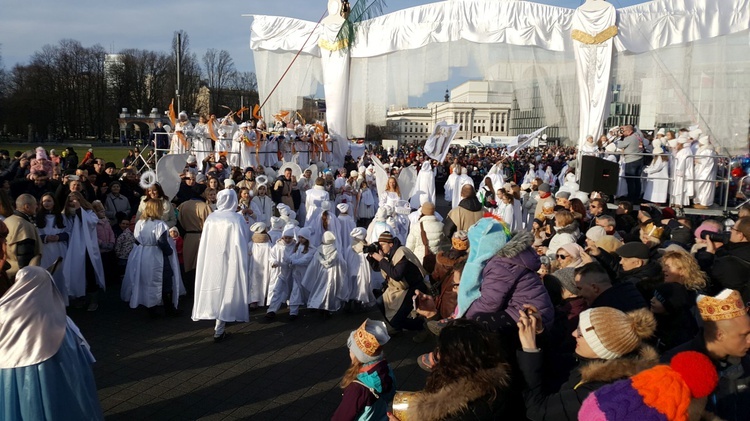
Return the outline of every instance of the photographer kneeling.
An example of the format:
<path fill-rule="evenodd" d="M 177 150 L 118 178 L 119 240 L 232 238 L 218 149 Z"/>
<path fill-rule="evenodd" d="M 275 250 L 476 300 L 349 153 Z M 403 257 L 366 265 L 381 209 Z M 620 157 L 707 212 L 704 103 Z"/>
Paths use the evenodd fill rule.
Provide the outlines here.
<path fill-rule="evenodd" d="M 410 313 L 414 310 L 413 298 L 416 290 L 427 292 L 427 286 L 424 280 L 427 274 L 416 256 L 408 249 L 401 245 L 400 241 L 392 236 L 390 232 L 386 231 L 379 236 L 377 244 L 372 244 L 365 248 L 368 262 L 373 270 L 380 271 L 385 279 L 381 293 L 375 292 L 377 305 L 392 328 L 396 330 L 423 330 L 423 322 L 421 318 L 417 319 L 409 318 Z"/>
<path fill-rule="evenodd" d="M 747 274 L 750 269 L 750 217 L 743 217 L 738 219 L 729 234 L 728 243 L 724 238 L 724 244 L 717 247 L 717 238 L 704 231 L 702 235 L 706 235 L 706 251 L 715 255 L 714 261 L 709 273 L 712 283 L 712 290 L 732 289 L 740 292 L 744 302 L 750 301 L 750 283 Z"/>

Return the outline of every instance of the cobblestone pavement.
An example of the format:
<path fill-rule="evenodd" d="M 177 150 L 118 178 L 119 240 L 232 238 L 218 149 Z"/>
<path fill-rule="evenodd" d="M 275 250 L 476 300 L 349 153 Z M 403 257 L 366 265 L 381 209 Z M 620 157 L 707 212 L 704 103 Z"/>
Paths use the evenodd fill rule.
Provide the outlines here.
<path fill-rule="evenodd" d="M 189 297 L 180 303 L 185 313 L 177 318 L 163 317 L 152 319 L 144 308 L 132 310 L 119 299 L 119 288 L 113 286 L 103 295 L 98 311 L 92 313 L 71 308 L 69 313 L 87 339 L 97 360 L 94 370 L 100 400 L 107 420 L 234 420 L 241 419 L 264 420 L 329 420 L 342 396 L 337 384 L 349 364 L 349 356 L 345 344 L 349 332 L 359 326 L 366 317 L 382 319 L 377 310 L 351 314 L 339 313 L 325 321 L 318 313 L 302 310 L 300 319 L 289 323 L 286 309 L 281 311 L 273 323 L 263 323 L 263 310 L 251 313 L 251 322 L 230 324 L 227 331 L 233 334 L 222 343 L 213 343 L 213 321 L 192 322 L 189 317 L 193 299 Z M 405 332 L 392 338 L 385 348 L 387 358 L 394 369 L 399 390 L 420 390 L 427 375 L 416 365 L 416 357 L 434 347 L 434 338 L 423 344 L 414 344 L 413 333 Z"/>

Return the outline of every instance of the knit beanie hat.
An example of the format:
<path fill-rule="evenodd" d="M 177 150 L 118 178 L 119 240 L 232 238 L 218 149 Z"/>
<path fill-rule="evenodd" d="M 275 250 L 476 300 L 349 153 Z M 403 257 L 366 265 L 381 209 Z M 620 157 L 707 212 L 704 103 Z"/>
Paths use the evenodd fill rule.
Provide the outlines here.
<path fill-rule="evenodd" d="M 383 231 L 378 238 L 378 242 L 393 243 L 394 241 L 392 234 L 388 231 Z"/>
<path fill-rule="evenodd" d="M 368 363 L 377 360 L 382 355 L 382 348 L 390 339 L 385 322 L 367 319 L 357 330 L 351 332 L 347 341 L 347 346 L 354 356 L 362 363 Z"/>
<path fill-rule="evenodd" d="M 656 322 L 654 316 L 649 310 L 641 309 L 626 313 L 610 307 L 597 307 L 582 312 L 579 317 L 579 329 L 585 341 L 601 359 L 608 360 L 619 358 L 639 348 L 643 340 L 652 336 L 656 327 Z"/>
<path fill-rule="evenodd" d="M 662 420 L 674 420 L 687 421 L 689 417 L 689 408 L 692 400 L 704 398 L 710 394 L 718 384 L 718 377 L 716 369 L 710 359 L 703 354 L 693 351 L 686 351 L 677 354 L 672 359 L 670 365 L 659 365 L 641 372 L 630 378 L 621 380 L 598 389 L 585 399 L 578 414 L 578 421 Z"/>
<path fill-rule="evenodd" d="M 577 293 L 578 290 L 575 281 L 575 276 L 574 274 L 575 268 L 571 266 L 563 268 L 556 271 L 551 274 L 559 280 L 561 286 L 568 291 L 572 293 Z"/>

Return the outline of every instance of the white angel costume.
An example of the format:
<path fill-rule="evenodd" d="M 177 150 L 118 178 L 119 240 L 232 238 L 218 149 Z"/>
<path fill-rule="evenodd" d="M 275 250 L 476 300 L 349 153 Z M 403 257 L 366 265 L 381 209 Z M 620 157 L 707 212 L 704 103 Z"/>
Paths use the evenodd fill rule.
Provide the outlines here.
<path fill-rule="evenodd" d="M 352 230 L 350 233 L 352 243 L 351 247 L 347 249 L 349 254 L 346 259 L 348 266 L 348 271 L 350 282 L 350 289 L 349 300 L 360 302 L 365 306 L 372 305 L 375 301 L 372 285 L 372 271 L 367 260 L 367 254 L 363 253 L 363 246 L 365 245 L 366 229 L 359 227 Z"/>
<path fill-rule="evenodd" d="M 645 182 L 643 200 L 653 203 L 667 203 L 669 192 L 669 176 L 668 159 L 664 156 L 660 156 L 663 152 L 662 148 L 658 147 L 654 149 L 654 156 L 652 161 L 648 166 L 644 168 L 644 172 L 647 176 Z"/>
<path fill-rule="evenodd" d="M 282 303 L 286 302 L 290 297 L 293 285 L 292 274 L 293 267 L 291 261 L 292 255 L 294 254 L 295 242 L 293 241 L 295 233 L 295 227 L 292 225 L 287 225 L 282 234 L 282 238 L 273 245 L 270 252 L 271 272 L 271 276 L 274 287 L 270 292 L 269 305 L 267 312 L 269 313 L 278 311 Z M 283 239 L 290 238 L 288 243 Z"/>
<path fill-rule="evenodd" d="M 693 155 L 686 138 L 681 138 L 677 141 L 684 146 L 674 156 L 674 169 L 671 199 L 672 204 L 680 206 L 690 206 L 690 198 L 694 196 L 694 185 L 693 181 L 694 177 Z"/>
<path fill-rule="evenodd" d="M 273 215 L 274 201 L 267 194 L 261 195 L 255 195 L 251 201 L 251 206 L 256 222 L 262 222 L 269 226 L 271 218 Z M 265 176 L 260 176 L 255 180 L 261 179 L 265 179 Z M 260 185 L 266 186 L 266 192 L 268 191 L 268 187 L 264 183 Z"/>
<path fill-rule="evenodd" d="M 534 180 L 536 177 L 536 173 L 534 170 L 535 167 L 534 164 L 529 164 L 529 168 L 525 175 L 524 176 L 522 183 L 525 184 L 531 184 Z"/>
<path fill-rule="evenodd" d="M 348 203 L 342 203 L 337 206 L 338 211 L 341 212 L 338 216 L 338 231 L 335 232 L 336 236 L 341 239 L 342 250 L 350 248 L 351 244 L 350 235 L 349 235 L 356 226 L 355 221 L 348 213 L 351 208 Z"/>
<path fill-rule="evenodd" d="M 99 249 L 96 228 L 99 219 L 92 210 L 79 209 L 73 217 L 68 217 L 65 222 L 66 226 L 70 227 L 69 241 L 62 270 L 69 296 L 76 297 L 86 296 L 87 282 L 87 269 L 86 258 L 90 259 L 94 272 L 96 283 L 100 288 L 105 289 L 105 280 L 103 266 Z"/>
<path fill-rule="evenodd" d="M 248 299 L 249 274 L 248 243 L 250 239 L 250 233 L 242 217 L 236 213 L 237 197 L 234 189 L 224 189 L 217 194 L 217 210 L 209 215 L 204 222 L 196 263 L 195 298 L 192 317 L 193 321 L 211 319 L 216 319 L 215 338 L 223 335 L 225 322 L 230 321 L 240 321 L 245 322 L 249 320 Z"/>
<path fill-rule="evenodd" d="M 333 232 L 327 231 L 323 236 L 322 242 L 305 273 L 302 285 L 309 295 L 307 307 L 325 310 L 333 312 L 339 310 L 344 302 L 348 300 L 350 293 L 348 289 L 348 271 L 344 256 L 340 255 L 337 249 L 337 240 Z"/>
<path fill-rule="evenodd" d="M 163 291 L 163 283 L 168 281 L 171 285 L 171 302 L 174 308 L 178 307 L 179 296 L 186 294 L 185 289 L 181 278 L 177 252 L 173 239 L 168 235 L 169 227 L 162 220 L 142 219 L 136 223 L 134 230 L 134 236 L 137 242 L 129 256 L 122 285 L 121 294 L 122 299 L 129 302 L 131 308 L 136 308 L 140 305 L 150 308 L 162 304 L 164 298 Z M 164 279 L 165 257 L 171 269 L 172 275 L 169 280 Z M 172 252 L 167 257 L 163 251 L 164 241 Z"/>
<path fill-rule="evenodd" d="M 417 209 L 424 203 L 428 201 L 432 203 L 436 203 L 435 186 L 435 174 L 429 161 L 423 162 L 420 170 L 417 176 L 416 181 L 409 198 L 411 207 L 413 209 Z"/>
<path fill-rule="evenodd" d="M 248 302 L 259 307 L 265 306 L 269 298 L 272 294 L 277 279 L 271 279 L 271 251 L 273 244 L 269 236 L 266 232 L 266 224 L 257 222 L 250 227 L 252 234 L 250 243 L 248 245 L 250 258 L 249 261 L 249 274 L 250 284 L 249 289 Z"/>
<path fill-rule="evenodd" d="M 271 222 L 269 226 L 271 228 L 267 231 L 268 237 L 269 235 L 271 245 L 275 244 L 281 237 L 284 227 L 286 223 L 278 217 L 271 217 Z"/>
<path fill-rule="evenodd" d="M 226 153 L 232 150 L 232 140 L 236 131 L 238 130 L 238 126 L 231 117 L 225 117 L 217 130 L 220 139 L 215 144 L 215 159 L 218 163 L 221 153 Z"/>
<path fill-rule="evenodd" d="M 453 166 L 453 170 L 448 177 L 444 185 L 444 198 L 447 202 L 451 202 L 453 194 L 453 189 L 460 171 L 460 167 L 456 166 Z"/>
<path fill-rule="evenodd" d="M 241 167 L 242 162 L 243 148 L 245 145 L 244 138 L 247 136 L 249 139 L 249 132 L 247 131 L 248 123 L 241 123 L 239 126 L 239 131 L 235 132 L 232 139 L 231 146 L 231 152 L 227 158 L 227 163 L 232 167 Z"/>
<path fill-rule="evenodd" d="M 180 112 L 179 119 L 175 124 L 174 132 L 172 135 L 170 146 L 170 154 L 183 154 L 188 152 L 191 148 L 190 140 L 193 136 L 193 126 L 190 122 L 186 113 Z"/>
<path fill-rule="evenodd" d="M 208 126 L 206 123 L 197 123 L 193 131 L 194 134 L 193 149 L 198 165 L 199 170 L 203 171 L 204 160 L 211 154 L 213 149 L 212 144 L 212 140 L 209 133 Z"/>
<path fill-rule="evenodd" d="M 253 145 L 251 146 L 244 141 L 241 142 L 240 149 L 241 153 L 240 158 L 240 168 L 254 167 L 257 165 L 256 158 L 256 149 L 255 142 L 257 142 L 257 139 L 255 131 L 251 129 L 250 125 L 248 123 L 248 130 L 243 134 L 251 141 Z"/>
<path fill-rule="evenodd" d="M 708 207 L 714 204 L 716 181 L 715 183 L 717 169 L 714 148 L 709 143 L 708 137 L 704 136 L 699 139 L 699 146 L 695 155 L 695 164 L 694 168 L 695 180 L 695 194 L 694 201 L 696 205 Z"/>
<path fill-rule="evenodd" d="M 321 211 L 321 207 L 324 201 L 329 201 L 329 195 L 324 186 L 315 185 L 307 191 L 305 203 L 306 211 L 306 217 L 304 226 L 310 227 L 313 223 L 315 221 L 319 220 Z"/>
<path fill-rule="evenodd" d="M 456 178 L 455 184 L 452 191 L 452 208 L 457 208 L 461 200 L 461 190 L 464 185 L 469 185 L 473 186 L 473 180 L 467 175 L 468 173 L 467 169 L 464 166 L 461 170 L 461 174 Z"/>
<path fill-rule="evenodd" d="M 37 227 L 40 236 L 42 240 L 42 254 L 40 262 L 40 266 L 44 268 L 49 268 L 59 257 L 64 259 L 53 275 L 53 279 L 64 300 L 66 306 L 69 304 L 68 299 L 68 295 L 64 273 L 62 269 L 64 267 L 70 235 L 71 228 L 69 224 L 62 227 L 56 226 L 55 221 L 57 215 L 51 214 L 45 215 L 45 226 L 42 228 Z M 54 242 L 47 242 L 46 237 L 52 235 L 64 237 Z M 62 220 L 64 225 L 66 220 Z"/>
<path fill-rule="evenodd" d="M 292 268 L 292 282 L 291 293 L 289 300 L 290 315 L 297 315 L 301 305 L 306 305 L 308 295 L 302 286 L 306 271 L 312 260 L 316 254 L 316 248 L 309 244 L 309 242 L 312 232 L 309 227 L 302 227 L 297 234 L 298 242 L 294 248 L 290 260 Z M 299 240 L 303 238 L 308 241 L 307 249 Z"/>

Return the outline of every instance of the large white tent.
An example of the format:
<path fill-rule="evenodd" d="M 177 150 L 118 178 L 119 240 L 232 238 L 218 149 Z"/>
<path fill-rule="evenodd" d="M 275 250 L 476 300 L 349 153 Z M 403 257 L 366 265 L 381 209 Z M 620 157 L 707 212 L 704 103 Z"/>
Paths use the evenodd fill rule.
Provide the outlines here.
<path fill-rule="evenodd" d="M 541 104 L 530 104 L 528 98 L 518 98 L 520 109 L 543 106 L 546 125 L 564 123 L 575 141 L 597 134 L 608 114 L 613 85 L 624 95 L 630 95 L 641 104 L 642 129 L 658 123 L 698 124 L 731 153 L 747 149 L 750 97 L 750 0 L 657 0 L 618 10 L 603 0 L 589 0 L 576 10 L 519 0 L 449 0 L 394 12 L 365 22 L 357 27 L 356 42 L 350 46 L 336 44 L 332 36 L 336 29 L 336 19 L 321 24 L 284 17 L 253 15 L 251 38 L 260 96 L 269 111 L 300 108 L 302 97 L 314 94 L 322 83 L 325 89 L 329 127 L 334 135 L 342 137 L 363 136 L 366 123 L 383 123 L 388 105 L 408 103 L 408 98 L 424 95 L 429 84 L 448 80 L 452 71 L 473 68 L 486 80 L 511 81 L 516 89 L 537 85 Z M 300 55 L 274 94 L 268 95 L 298 51 Z"/>

